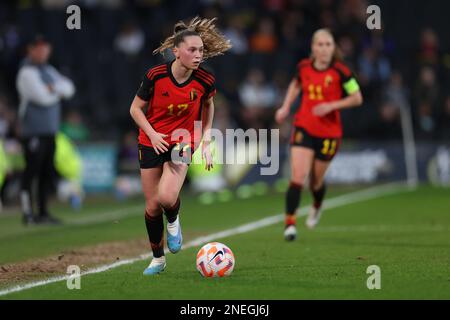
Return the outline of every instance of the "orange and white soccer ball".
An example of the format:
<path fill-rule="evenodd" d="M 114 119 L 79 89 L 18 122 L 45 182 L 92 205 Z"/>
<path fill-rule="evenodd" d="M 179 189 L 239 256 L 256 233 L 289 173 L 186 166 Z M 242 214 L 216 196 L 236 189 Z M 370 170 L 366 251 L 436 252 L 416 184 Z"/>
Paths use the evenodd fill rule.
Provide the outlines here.
<path fill-rule="evenodd" d="M 230 248 L 223 244 L 218 242 L 212 242 L 204 245 L 198 252 L 196 260 L 196 266 L 201 275 L 205 277 L 220 277 L 229 276 L 232 272 L 234 268 L 235 264 L 235 259 L 233 253 Z"/>

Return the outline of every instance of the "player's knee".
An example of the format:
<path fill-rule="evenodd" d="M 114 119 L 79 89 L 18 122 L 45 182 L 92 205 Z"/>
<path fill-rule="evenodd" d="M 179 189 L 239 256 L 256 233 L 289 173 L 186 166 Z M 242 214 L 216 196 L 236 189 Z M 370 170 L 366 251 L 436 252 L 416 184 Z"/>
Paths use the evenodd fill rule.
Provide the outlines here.
<path fill-rule="evenodd" d="M 306 175 L 305 174 L 297 173 L 293 173 L 291 177 L 291 182 L 296 184 L 299 185 L 303 185 L 305 181 L 306 177 Z"/>
<path fill-rule="evenodd" d="M 145 214 L 146 217 L 149 218 L 154 218 L 160 216 L 162 213 L 162 211 L 157 201 L 146 201 Z"/>
<path fill-rule="evenodd" d="M 173 206 L 176 203 L 178 196 L 177 194 L 168 192 L 164 192 L 166 193 L 162 193 L 158 194 L 158 201 L 159 205 L 165 208 L 169 208 Z"/>
<path fill-rule="evenodd" d="M 289 183 L 289 190 L 292 190 L 296 192 L 301 192 L 304 186 L 303 185 L 303 184 L 295 182 L 296 181 L 291 180 Z"/>
<path fill-rule="evenodd" d="M 310 183 L 310 189 L 314 191 L 316 191 L 322 188 L 323 184 L 323 179 L 314 179 L 316 180 L 311 180 Z"/>

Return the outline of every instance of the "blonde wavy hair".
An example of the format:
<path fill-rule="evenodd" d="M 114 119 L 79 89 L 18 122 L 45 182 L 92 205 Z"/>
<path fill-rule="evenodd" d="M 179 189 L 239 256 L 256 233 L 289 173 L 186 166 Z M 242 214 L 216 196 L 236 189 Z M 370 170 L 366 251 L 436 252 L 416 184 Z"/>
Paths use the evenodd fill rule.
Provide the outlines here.
<path fill-rule="evenodd" d="M 197 16 L 191 20 L 188 24 L 180 20 L 174 27 L 174 33 L 163 41 L 159 47 L 152 52 L 155 54 L 159 53 L 164 55 L 165 50 L 177 47 L 183 41 L 186 36 L 194 35 L 199 36 L 202 40 L 204 48 L 203 55 L 203 60 L 216 56 L 221 55 L 232 47 L 230 40 L 226 39 L 224 35 L 218 30 L 214 23 L 218 18 L 207 19 L 207 18 L 202 19 Z"/>

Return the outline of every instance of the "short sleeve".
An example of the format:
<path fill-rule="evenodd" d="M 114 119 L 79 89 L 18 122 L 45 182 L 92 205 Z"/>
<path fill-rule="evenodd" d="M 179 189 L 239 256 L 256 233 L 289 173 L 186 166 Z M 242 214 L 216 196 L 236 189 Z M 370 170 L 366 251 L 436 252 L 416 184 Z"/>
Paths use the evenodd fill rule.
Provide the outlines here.
<path fill-rule="evenodd" d="M 215 85 L 215 83 L 214 83 L 208 88 L 207 97 L 208 99 L 214 97 L 216 95 L 217 91 Z"/>
<path fill-rule="evenodd" d="M 206 100 L 212 97 L 216 94 L 215 80 L 215 77 L 212 72 L 206 70 L 206 69 L 202 68 L 198 68 L 195 72 L 195 74 L 194 75 L 198 82 L 203 86 L 204 90 L 203 96 Z"/>
<path fill-rule="evenodd" d="M 309 59 L 302 59 L 297 63 L 295 72 L 294 77 L 294 79 L 296 79 L 299 85 L 300 84 L 301 84 L 302 69 L 303 69 L 308 66 L 311 65 L 311 60 Z"/>
<path fill-rule="evenodd" d="M 352 71 L 344 64 L 340 62 L 336 62 L 335 66 L 339 73 L 340 74 L 342 87 L 346 94 L 350 95 L 360 90 L 360 87 Z"/>
<path fill-rule="evenodd" d="M 144 75 L 142 79 L 141 83 L 137 91 L 136 95 L 140 98 L 145 101 L 149 101 L 153 91 L 153 81 L 149 80 L 147 76 L 148 75 Z"/>

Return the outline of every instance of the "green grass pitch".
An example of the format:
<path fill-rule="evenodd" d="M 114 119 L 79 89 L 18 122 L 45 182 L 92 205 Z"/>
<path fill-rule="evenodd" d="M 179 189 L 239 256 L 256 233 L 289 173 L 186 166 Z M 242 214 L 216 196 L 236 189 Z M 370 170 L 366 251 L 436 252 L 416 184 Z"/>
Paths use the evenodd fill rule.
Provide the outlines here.
<path fill-rule="evenodd" d="M 167 254 L 167 268 L 162 274 L 146 278 L 141 273 L 150 260 L 143 260 L 99 273 L 81 276 L 81 290 L 68 290 L 65 280 L 1 296 L 0 299 L 450 299 L 450 189 L 421 186 L 415 190 L 402 190 L 372 199 L 351 203 L 324 211 L 321 223 L 315 230 L 308 230 L 303 226 L 304 216 L 298 220 L 299 236 L 296 242 L 286 243 L 282 238 L 283 224 L 279 223 L 241 234 L 217 240 L 226 244 L 232 249 L 236 258 L 234 273 L 229 278 L 203 279 L 195 268 L 195 257 L 199 247 L 188 248 L 176 254 Z M 108 198 L 88 202 L 82 212 L 72 214 L 63 205 L 56 208 L 66 223 L 63 227 L 25 228 L 20 225 L 18 216 L 11 214 L 0 216 L 0 266 L 57 254 L 62 251 L 113 241 L 123 241 L 146 237 L 141 198 L 118 203 Z M 209 205 L 202 204 L 186 193 L 182 199 L 182 227 L 188 241 L 196 237 L 224 230 L 280 213 L 284 205 L 284 194 L 274 192 L 267 195 Z M 381 290 L 369 290 L 365 284 L 369 275 L 366 271 L 369 265 L 378 265 L 381 271 Z M 330 187 L 329 198 L 353 192 L 358 189 Z M 21 282 L 17 280 L 0 286 L 0 291 Z M 303 206 L 310 203 L 309 191 L 303 195 Z M 42 274 L 42 280 L 55 275 Z M 142 254 L 148 249 L 143 246 Z"/>

